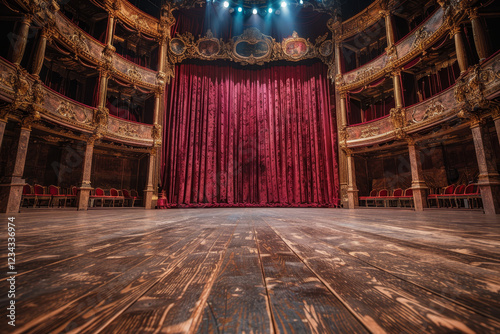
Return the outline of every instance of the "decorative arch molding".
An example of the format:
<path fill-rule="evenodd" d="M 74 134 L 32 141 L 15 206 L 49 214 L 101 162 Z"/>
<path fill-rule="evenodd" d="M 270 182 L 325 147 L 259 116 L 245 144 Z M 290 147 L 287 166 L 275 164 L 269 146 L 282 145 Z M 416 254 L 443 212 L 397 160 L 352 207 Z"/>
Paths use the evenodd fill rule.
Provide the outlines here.
<path fill-rule="evenodd" d="M 328 39 L 328 33 L 317 38 L 315 42 L 313 43 L 294 32 L 291 37 L 285 38 L 280 42 L 271 37 L 264 34 L 256 28 L 248 28 L 240 36 L 235 36 L 229 41 L 225 42 L 221 39 L 215 38 L 210 30 L 202 37 L 195 40 L 191 33 L 187 33 L 179 35 L 170 40 L 169 47 L 169 61 L 173 64 L 179 63 L 186 59 L 222 60 L 227 60 L 239 63 L 243 65 L 262 65 L 269 62 L 281 60 L 292 61 L 296 62 L 307 59 L 317 58 L 321 60 L 330 67 L 333 67 L 333 43 L 332 38 Z"/>

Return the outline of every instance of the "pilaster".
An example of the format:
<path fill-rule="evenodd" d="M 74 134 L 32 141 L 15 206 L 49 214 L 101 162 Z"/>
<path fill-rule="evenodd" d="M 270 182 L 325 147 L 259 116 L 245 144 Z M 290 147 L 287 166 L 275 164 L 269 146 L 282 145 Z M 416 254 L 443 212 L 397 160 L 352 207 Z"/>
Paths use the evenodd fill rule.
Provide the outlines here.
<path fill-rule="evenodd" d="M 482 121 L 473 121 L 471 127 L 471 128 L 479 171 L 478 184 L 480 190 L 485 214 L 500 214 L 500 177 L 494 163 L 492 146 L 486 132 Z"/>
<path fill-rule="evenodd" d="M 423 211 L 427 206 L 427 194 L 428 188 L 425 182 L 423 177 L 421 159 L 420 155 L 420 151 L 415 143 L 412 139 L 408 139 L 408 146 L 410 162 L 412 179 L 412 186 L 414 206 L 416 211 Z"/>

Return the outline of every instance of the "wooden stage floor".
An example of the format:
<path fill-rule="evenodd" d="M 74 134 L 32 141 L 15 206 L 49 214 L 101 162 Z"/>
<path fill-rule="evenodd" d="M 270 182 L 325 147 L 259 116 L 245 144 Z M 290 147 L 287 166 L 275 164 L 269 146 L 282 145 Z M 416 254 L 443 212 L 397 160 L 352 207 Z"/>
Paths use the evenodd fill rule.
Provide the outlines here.
<path fill-rule="evenodd" d="M 80 212 L 65 210 L 25 210 L 16 216 L 16 327 L 8 326 L 5 314 L 8 305 L 6 264 L 7 214 L 0 215 L 3 221 L 1 254 L 4 271 L 0 283 L 2 316 L 1 333 L 254 333 L 500 333 L 500 217 L 489 217 L 478 212 L 431 210 L 421 213 L 404 210 L 374 209 L 347 210 L 335 209 L 182 209 L 170 210 L 108 209 Z"/>

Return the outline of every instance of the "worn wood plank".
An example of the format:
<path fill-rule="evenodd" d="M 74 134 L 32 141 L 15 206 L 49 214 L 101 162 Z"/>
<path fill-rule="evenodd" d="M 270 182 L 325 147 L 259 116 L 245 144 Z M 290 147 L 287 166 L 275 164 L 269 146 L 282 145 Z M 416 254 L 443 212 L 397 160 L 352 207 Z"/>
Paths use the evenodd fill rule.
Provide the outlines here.
<path fill-rule="evenodd" d="M 103 328 L 94 327 L 98 332 L 101 328 L 103 333 L 115 333 L 126 332 L 128 328 L 138 326 L 143 333 L 164 332 L 189 332 L 194 330 L 201 315 L 223 257 L 231 238 L 234 228 L 221 229 L 204 239 L 197 247 L 178 263 L 172 271 L 165 275 L 149 290 Z"/>
<path fill-rule="evenodd" d="M 500 328 L 500 322 L 476 313 L 466 308 L 451 303 L 445 299 L 398 278 L 385 271 L 373 267 L 347 254 L 338 248 L 322 241 L 316 235 L 312 236 L 289 224 L 277 223 L 269 222 L 280 236 L 321 279 L 333 291 L 358 314 L 370 331 L 376 333 L 399 333 L 418 332 L 423 330 L 427 333 L 440 333 L 452 331 L 468 333 L 489 331 L 494 332 L 496 328 Z"/>
<path fill-rule="evenodd" d="M 300 232 L 312 235 L 329 244 L 337 247 L 346 253 L 371 265 L 384 270 L 396 276 L 463 305 L 474 309 L 478 312 L 488 314 L 500 320 L 500 301 L 498 293 L 500 287 L 497 275 L 488 270 L 471 266 L 463 270 L 464 265 L 450 262 L 443 259 L 435 260 L 440 257 L 437 251 L 435 255 L 419 251 L 418 248 L 406 248 L 395 241 L 391 244 L 379 241 L 376 237 L 369 239 L 360 235 L 355 231 L 342 230 L 336 225 L 321 226 L 313 225 L 305 226 L 301 223 Z M 443 263 L 447 264 L 443 270 Z"/>
<path fill-rule="evenodd" d="M 433 210 L 417 213 L 412 211 L 379 209 L 351 210 L 287 208 L 179 209 L 173 210 L 107 209 L 84 212 L 51 209 L 29 210 L 17 215 L 16 239 L 19 249 L 16 300 L 17 332 L 44 333 L 70 332 L 95 333 L 100 331 L 134 333 L 162 331 L 201 332 L 319 332 L 336 331 L 354 333 L 364 329 L 338 327 L 362 323 L 373 332 L 468 332 L 485 333 L 498 332 L 499 269 L 500 251 L 500 218 L 469 211 Z M 1 276 L 0 290 L 7 291 L 6 276 Z M 223 235 L 231 232 L 238 221 L 238 230 L 232 239 Z M 8 301 L 3 294 L 0 298 L 0 308 L 5 309 Z M 6 248 L 0 248 L 0 259 L 6 259 Z M 154 309 L 157 304 L 165 315 L 163 319 Z M 259 304 L 248 304 L 249 298 Z"/>
<path fill-rule="evenodd" d="M 29 305 L 32 319 L 26 324 L 21 323 L 16 332 L 21 333 L 25 330 L 56 333 L 70 329 L 83 332 L 88 327 L 94 326 L 89 332 L 94 332 L 96 324 L 106 323 L 120 308 L 125 308 L 158 282 L 160 278 L 170 271 L 184 258 L 208 237 L 216 232 L 214 228 L 202 228 L 196 233 L 188 234 L 182 238 L 168 240 L 168 236 L 164 236 L 159 233 L 157 237 L 150 240 L 149 244 L 152 248 L 148 247 L 148 241 L 144 240 L 143 249 L 121 257 L 121 267 L 111 273 L 117 274 L 112 278 L 107 280 L 96 279 L 97 284 L 89 291 L 82 295 L 78 288 L 73 288 L 66 292 L 64 288 L 71 284 L 67 282 L 60 286 L 54 285 L 54 281 L 49 282 L 48 287 L 54 286 L 59 290 L 31 298 Z M 107 273 L 106 260 L 100 263 L 96 260 L 96 272 Z M 138 265 L 129 267 L 128 263 L 134 264 L 134 258 L 144 259 Z M 50 309 L 41 308 L 48 298 L 52 304 Z M 81 281 L 88 281 L 89 278 L 84 276 Z M 73 284 L 77 286 L 83 282 L 77 282 Z M 46 323 L 49 314 L 51 321 Z M 167 240 L 160 241 L 166 237 Z M 58 269 L 64 272 L 63 268 Z"/>
<path fill-rule="evenodd" d="M 276 330 L 283 333 L 300 333 L 304 332 L 323 333 L 363 333 L 367 331 L 338 298 L 329 291 L 314 273 L 309 270 L 304 264 L 288 247 L 274 231 L 264 224 L 258 224 L 255 228 L 259 253 L 265 278 L 266 286 L 270 300 L 271 308 Z"/>
<path fill-rule="evenodd" d="M 248 333 L 252 332 L 263 333 L 271 333 L 273 328 L 264 281 L 260 266 L 255 237 L 251 221 L 242 218 L 239 222 L 227 251 L 221 264 L 221 269 L 216 279 L 203 312 L 203 317 L 197 331 L 199 333 Z"/>

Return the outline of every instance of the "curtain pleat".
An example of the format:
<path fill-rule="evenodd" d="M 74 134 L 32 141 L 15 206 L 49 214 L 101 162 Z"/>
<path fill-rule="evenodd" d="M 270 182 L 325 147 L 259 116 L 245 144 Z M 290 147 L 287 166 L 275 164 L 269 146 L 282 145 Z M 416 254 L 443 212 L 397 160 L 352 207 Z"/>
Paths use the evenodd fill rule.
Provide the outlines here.
<path fill-rule="evenodd" d="M 164 147 L 162 159 L 162 187 L 167 193 L 169 207 L 254 206 L 291 206 L 334 207 L 339 204 L 339 189 L 336 151 L 337 141 L 334 115 L 331 109 L 329 84 L 325 75 L 328 69 L 320 62 L 311 64 L 287 65 L 276 65 L 255 69 L 243 69 L 225 65 L 215 65 L 181 64 L 176 67 L 175 77 L 169 87 L 165 98 Z"/>

